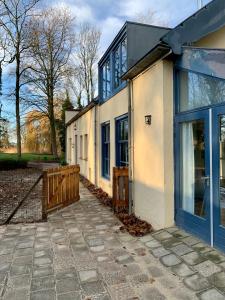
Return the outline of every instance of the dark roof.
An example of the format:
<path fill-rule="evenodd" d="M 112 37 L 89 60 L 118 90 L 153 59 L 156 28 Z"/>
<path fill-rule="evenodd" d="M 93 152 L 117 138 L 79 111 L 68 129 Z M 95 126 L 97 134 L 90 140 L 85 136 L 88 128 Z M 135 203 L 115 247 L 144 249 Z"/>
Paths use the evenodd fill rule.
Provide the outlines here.
<path fill-rule="evenodd" d="M 97 104 L 96 100 L 92 100 L 90 103 L 81 110 L 80 111 L 79 113 L 74 116 L 71 120 L 66 123 L 66 126 L 68 126 L 72 124 L 72 123 L 78 119 L 87 112 L 91 109 L 96 105 L 97 105 Z"/>
<path fill-rule="evenodd" d="M 178 55 L 182 53 L 182 45 L 190 45 L 195 42 L 211 33 L 212 33 L 223 27 L 225 24 L 225 0 L 213 0 L 177 26 L 163 37 L 162 41 L 168 44 L 172 49 L 174 53 Z"/>
<path fill-rule="evenodd" d="M 161 37 L 160 41 L 155 47 L 151 48 L 147 54 L 142 57 L 139 61 L 122 76 L 122 79 L 132 79 L 143 71 L 149 66 L 155 62 L 171 52 L 176 55 L 182 54 L 182 47 L 186 45 L 191 45 L 195 42 L 211 33 L 212 33 L 223 27 L 225 24 L 225 0 L 214 0 L 189 17 L 180 24 Z"/>
<path fill-rule="evenodd" d="M 159 26 L 152 25 L 148 24 L 140 23 L 136 22 L 126 21 L 120 30 L 111 43 L 99 61 L 98 64 L 101 65 L 105 60 L 108 55 L 108 54 L 114 47 L 121 38 L 124 37 L 125 34 L 128 26 L 131 25 L 138 26 L 136 27 L 149 28 L 149 29 L 151 28 L 156 30 L 157 28 L 160 32 L 160 30 L 164 30 L 163 33 L 163 35 L 170 30 L 170 28 Z M 162 35 L 159 34 L 159 40 Z"/>

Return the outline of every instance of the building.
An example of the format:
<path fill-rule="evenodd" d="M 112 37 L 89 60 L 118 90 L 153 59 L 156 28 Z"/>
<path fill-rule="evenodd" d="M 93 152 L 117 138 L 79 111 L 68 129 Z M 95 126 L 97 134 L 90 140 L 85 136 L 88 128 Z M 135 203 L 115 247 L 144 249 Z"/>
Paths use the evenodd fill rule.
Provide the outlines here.
<path fill-rule="evenodd" d="M 129 166 L 130 188 L 130 200 L 133 204 L 133 211 L 139 217 L 151 223 L 156 230 L 176 224 L 214 246 L 225 251 L 225 102 L 225 4 L 223 0 L 214 0 L 173 29 L 159 27 L 127 22 L 118 34 L 99 62 L 99 97 L 67 122 L 67 159 L 70 164 L 78 163 L 81 167 L 81 174 L 110 194 L 112 194 L 112 167 L 117 166 Z"/>

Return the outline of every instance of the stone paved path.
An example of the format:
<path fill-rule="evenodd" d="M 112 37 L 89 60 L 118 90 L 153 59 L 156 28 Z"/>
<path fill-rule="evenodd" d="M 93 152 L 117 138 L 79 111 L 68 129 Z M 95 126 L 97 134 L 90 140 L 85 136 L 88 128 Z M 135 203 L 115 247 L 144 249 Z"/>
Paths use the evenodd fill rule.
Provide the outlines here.
<path fill-rule="evenodd" d="M 137 239 L 118 230 L 120 224 L 108 208 L 103 206 L 85 189 L 81 187 L 81 201 L 63 210 L 52 215 L 46 223 L 19 225 L 12 225 L 0 227 L 0 299 L 19 300 L 50 300 L 54 299 L 63 300 L 82 299 L 91 300 L 126 299 L 161 300 L 168 299 L 187 300 L 191 299 L 214 300 L 225 299 L 222 293 L 225 289 L 225 257 L 219 254 L 177 228 L 171 228 Z"/>

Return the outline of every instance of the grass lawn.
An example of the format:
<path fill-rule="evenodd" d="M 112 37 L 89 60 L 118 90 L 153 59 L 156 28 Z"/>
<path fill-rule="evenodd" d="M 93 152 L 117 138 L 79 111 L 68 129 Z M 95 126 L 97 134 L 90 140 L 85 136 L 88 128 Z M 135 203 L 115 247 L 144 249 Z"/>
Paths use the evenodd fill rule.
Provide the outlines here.
<path fill-rule="evenodd" d="M 27 153 L 23 153 L 21 159 L 21 160 L 26 161 L 40 161 L 38 160 L 45 161 L 51 161 L 55 160 L 53 155 L 43 154 L 37 154 Z M 17 154 L 5 153 L 0 153 L 0 161 L 17 161 L 18 159 L 18 158 Z"/>

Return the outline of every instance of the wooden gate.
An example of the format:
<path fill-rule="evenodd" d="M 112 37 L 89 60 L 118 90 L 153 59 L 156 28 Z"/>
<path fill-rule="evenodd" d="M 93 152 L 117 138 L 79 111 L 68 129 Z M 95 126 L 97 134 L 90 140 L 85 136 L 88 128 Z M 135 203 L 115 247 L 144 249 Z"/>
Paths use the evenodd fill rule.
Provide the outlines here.
<path fill-rule="evenodd" d="M 80 167 L 77 165 L 73 166 L 68 166 L 51 169 L 45 170 L 43 173 L 43 200 L 42 204 L 43 214 L 43 218 L 46 218 L 47 214 L 52 211 L 69 205 L 79 200 L 80 199 L 79 192 L 79 177 Z"/>
<path fill-rule="evenodd" d="M 126 167 L 114 167 L 113 170 L 113 207 L 115 211 L 128 210 L 129 204 L 129 181 L 128 168 Z"/>

